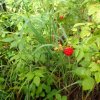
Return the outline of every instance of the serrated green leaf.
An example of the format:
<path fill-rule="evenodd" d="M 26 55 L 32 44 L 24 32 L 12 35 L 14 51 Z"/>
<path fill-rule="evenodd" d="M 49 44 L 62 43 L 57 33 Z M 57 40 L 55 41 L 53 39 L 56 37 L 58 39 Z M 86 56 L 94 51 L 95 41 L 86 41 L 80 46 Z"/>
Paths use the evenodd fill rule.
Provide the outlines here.
<path fill-rule="evenodd" d="M 92 15 L 96 13 L 100 8 L 100 4 L 98 3 L 96 4 L 92 4 L 88 6 L 88 15 Z"/>
<path fill-rule="evenodd" d="M 96 72 L 95 75 L 95 79 L 97 83 L 100 83 L 100 72 Z"/>
<path fill-rule="evenodd" d="M 42 86 L 46 93 L 49 93 L 51 90 L 51 86 L 50 85 L 42 84 Z"/>
<path fill-rule="evenodd" d="M 49 99 L 56 95 L 57 91 L 58 90 L 54 89 L 47 95 L 48 100 Z"/>
<path fill-rule="evenodd" d="M 89 45 L 95 42 L 97 37 L 96 36 L 92 36 L 92 38 L 91 36 L 87 42 L 88 46 Z"/>
<path fill-rule="evenodd" d="M 82 86 L 83 90 L 92 90 L 95 84 L 95 82 L 93 78 L 89 77 L 87 79 L 86 77 L 83 81 L 82 79 Z"/>
<path fill-rule="evenodd" d="M 44 63 L 45 61 L 46 63 L 46 59 L 44 54 L 42 54 L 40 58 L 40 61 Z"/>
<path fill-rule="evenodd" d="M 75 69 L 74 72 L 76 75 L 82 78 L 85 78 L 91 76 L 91 72 L 85 68 L 83 67 L 79 67 Z"/>
<path fill-rule="evenodd" d="M 33 79 L 34 75 L 32 72 L 28 72 L 26 76 L 28 81 L 31 81 Z"/>
<path fill-rule="evenodd" d="M 42 90 L 42 93 L 40 95 L 41 97 L 45 97 L 45 94 Z"/>
<path fill-rule="evenodd" d="M 11 43 L 10 48 L 17 47 L 18 44 L 17 41 L 15 41 Z"/>
<path fill-rule="evenodd" d="M 62 96 L 62 99 L 60 100 L 67 100 L 67 96 Z"/>
<path fill-rule="evenodd" d="M 18 45 L 19 50 L 22 51 L 24 48 L 25 47 L 23 41 L 21 41 Z"/>
<path fill-rule="evenodd" d="M 100 23 L 100 10 L 98 11 L 97 12 L 93 17 L 93 19 L 96 23 Z"/>
<path fill-rule="evenodd" d="M 61 95 L 60 94 L 56 94 L 56 100 L 62 100 L 61 97 Z"/>
<path fill-rule="evenodd" d="M 80 34 L 80 37 L 83 38 L 90 35 L 91 34 L 89 26 L 84 26 L 84 28 L 83 26 Z"/>
<path fill-rule="evenodd" d="M 79 51 L 79 53 L 77 57 L 77 62 L 78 62 L 84 57 L 84 53 L 82 49 Z"/>
<path fill-rule="evenodd" d="M 89 66 L 91 72 L 100 71 L 100 67 L 98 66 L 99 65 L 94 62 L 92 62 Z"/>
<path fill-rule="evenodd" d="M 19 74 L 19 80 L 24 80 L 26 78 L 24 73 L 20 73 L 22 74 Z"/>
<path fill-rule="evenodd" d="M 40 77 L 36 76 L 35 76 L 33 81 L 36 86 L 39 86 L 40 84 Z"/>
<path fill-rule="evenodd" d="M 1 41 L 5 42 L 12 42 L 14 39 L 10 37 L 8 38 L 6 38 Z"/>
<path fill-rule="evenodd" d="M 43 72 L 44 74 L 43 70 L 37 70 L 34 72 L 35 76 L 42 77 L 44 77 Z"/>
<path fill-rule="evenodd" d="M 92 33 L 89 31 L 83 31 L 80 33 L 80 37 L 83 38 L 90 35 Z"/>

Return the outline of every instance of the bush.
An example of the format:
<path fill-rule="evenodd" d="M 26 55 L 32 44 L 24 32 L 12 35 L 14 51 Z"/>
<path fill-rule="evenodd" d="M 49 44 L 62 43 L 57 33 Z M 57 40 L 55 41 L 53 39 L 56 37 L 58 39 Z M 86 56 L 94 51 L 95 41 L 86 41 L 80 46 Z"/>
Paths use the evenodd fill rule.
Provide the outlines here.
<path fill-rule="evenodd" d="M 23 100 L 23 99 L 28 100 L 34 100 L 38 99 L 43 100 L 67 100 L 67 96 L 71 91 L 74 85 L 79 85 L 83 91 L 92 91 L 99 82 L 100 84 L 100 33 L 99 35 L 100 29 L 100 21 L 99 17 L 100 11 L 100 5 L 98 0 L 89 0 L 85 1 L 75 0 L 50 0 L 52 1 L 46 0 L 19 0 L 15 1 L 11 0 L 6 0 L 0 3 L 1 8 L 3 6 L 2 3 L 6 4 L 6 10 L 0 11 L 0 27 L 1 31 L 0 38 L 0 59 L 1 57 L 0 64 L 0 99 Z"/>

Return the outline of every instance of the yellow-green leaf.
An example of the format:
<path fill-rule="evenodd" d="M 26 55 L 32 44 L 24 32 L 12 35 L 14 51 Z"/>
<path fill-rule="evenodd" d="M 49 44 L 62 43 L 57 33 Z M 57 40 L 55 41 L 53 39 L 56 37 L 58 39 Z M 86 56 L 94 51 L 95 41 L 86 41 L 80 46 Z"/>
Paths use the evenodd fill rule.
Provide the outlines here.
<path fill-rule="evenodd" d="M 83 90 L 92 90 L 95 84 L 95 82 L 93 78 L 89 77 L 85 79 L 82 81 L 82 86 Z"/>
<path fill-rule="evenodd" d="M 35 76 L 33 81 L 36 86 L 39 86 L 40 84 L 40 77 L 36 76 Z"/>
<path fill-rule="evenodd" d="M 91 72 L 100 71 L 100 67 L 98 66 L 99 65 L 94 62 L 93 62 L 89 65 L 90 69 Z"/>
<path fill-rule="evenodd" d="M 95 79 L 97 83 L 100 83 L 100 72 L 96 72 L 98 73 L 95 73 Z"/>

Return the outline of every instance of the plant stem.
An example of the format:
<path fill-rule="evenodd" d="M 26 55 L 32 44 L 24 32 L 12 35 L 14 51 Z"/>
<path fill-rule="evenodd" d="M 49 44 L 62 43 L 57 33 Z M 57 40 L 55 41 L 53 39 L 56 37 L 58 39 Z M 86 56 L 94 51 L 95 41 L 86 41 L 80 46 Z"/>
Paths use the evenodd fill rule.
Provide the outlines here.
<path fill-rule="evenodd" d="M 69 65 L 68 67 L 70 68 L 71 66 L 70 61 L 70 57 L 68 57 L 68 61 Z"/>
<path fill-rule="evenodd" d="M 59 92 L 63 91 L 63 90 L 68 88 L 74 85 L 80 83 L 78 82 L 79 81 L 75 82 L 69 85 L 67 85 L 63 88 L 58 91 Z"/>

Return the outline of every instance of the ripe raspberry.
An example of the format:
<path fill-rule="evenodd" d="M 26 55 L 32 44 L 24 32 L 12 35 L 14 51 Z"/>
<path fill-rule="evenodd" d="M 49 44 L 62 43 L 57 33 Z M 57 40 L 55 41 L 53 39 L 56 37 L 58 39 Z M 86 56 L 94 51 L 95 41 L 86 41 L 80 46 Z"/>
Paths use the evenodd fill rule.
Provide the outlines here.
<path fill-rule="evenodd" d="M 64 16 L 60 16 L 60 20 L 63 20 L 64 18 Z"/>
<path fill-rule="evenodd" d="M 68 47 L 64 49 L 63 52 L 66 56 L 71 56 L 72 55 L 74 51 L 72 47 Z"/>

